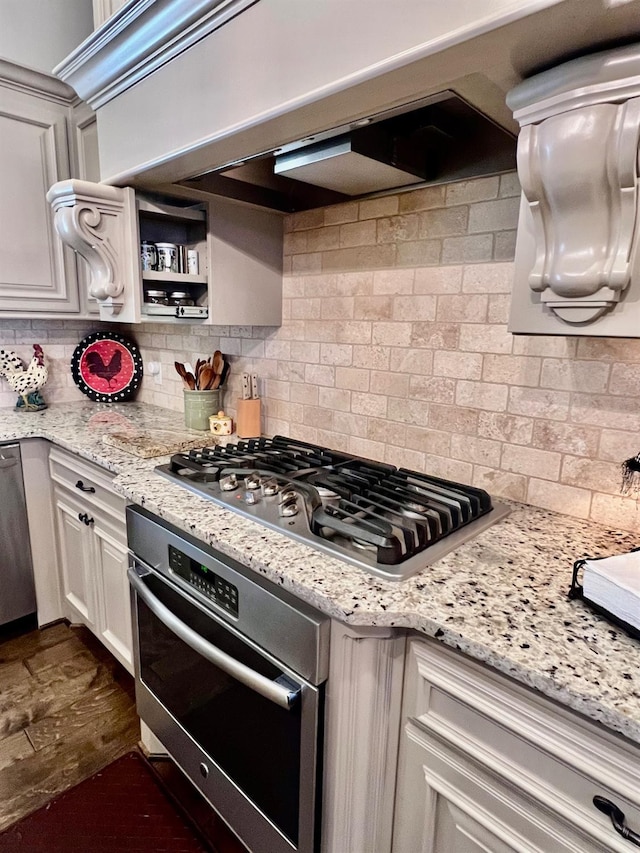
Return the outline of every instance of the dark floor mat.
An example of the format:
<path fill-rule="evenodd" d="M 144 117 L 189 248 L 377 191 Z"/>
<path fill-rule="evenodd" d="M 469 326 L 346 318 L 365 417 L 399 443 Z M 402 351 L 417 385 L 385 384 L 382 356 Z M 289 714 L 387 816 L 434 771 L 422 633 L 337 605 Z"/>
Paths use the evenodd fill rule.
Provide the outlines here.
<path fill-rule="evenodd" d="M 211 848 L 203 844 L 187 821 L 166 796 L 141 754 L 131 751 L 91 777 L 65 792 L 40 809 L 19 821 L 0 834 L 0 853 L 210 853 Z"/>

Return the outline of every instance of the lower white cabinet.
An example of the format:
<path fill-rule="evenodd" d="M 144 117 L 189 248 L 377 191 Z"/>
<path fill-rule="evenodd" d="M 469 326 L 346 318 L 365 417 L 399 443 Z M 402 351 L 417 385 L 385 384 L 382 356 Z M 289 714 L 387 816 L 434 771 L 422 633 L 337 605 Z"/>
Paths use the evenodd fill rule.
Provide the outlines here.
<path fill-rule="evenodd" d="M 501 853 L 570 853 L 602 851 L 603 847 L 592 843 L 549 810 L 463 751 L 416 726 L 408 724 L 405 730 L 406 746 L 402 769 L 402 782 L 398 790 L 394 851 L 434 853 Z"/>
<path fill-rule="evenodd" d="M 51 476 L 54 482 L 54 500 L 58 538 L 59 558 L 64 614 L 73 622 L 80 622 L 88 626 L 129 672 L 133 672 L 130 599 L 126 573 L 128 564 L 126 538 L 125 502 L 110 486 L 110 473 L 55 448 L 50 455 Z"/>
<path fill-rule="evenodd" d="M 63 596 L 66 603 L 65 615 L 73 621 L 80 621 L 91 628 L 95 629 L 95 613 L 94 592 L 92 580 L 92 541 L 93 537 L 81 519 L 85 511 L 83 504 L 74 500 L 63 490 L 54 486 L 54 497 L 56 512 L 60 554 L 60 566 L 62 582 Z"/>
<path fill-rule="evenodd" d="M 436 643 L 415 638 L 408 646 L 394 820 L 393 853 L 573 853 L 629 853 L 637 847 L 615 831 L 609 818 L 594 808 L 593 796 L 607 797 L 624 813 L 631 830 L 640 831 L 640 750 L 634 745 L 479 664 Z"/>

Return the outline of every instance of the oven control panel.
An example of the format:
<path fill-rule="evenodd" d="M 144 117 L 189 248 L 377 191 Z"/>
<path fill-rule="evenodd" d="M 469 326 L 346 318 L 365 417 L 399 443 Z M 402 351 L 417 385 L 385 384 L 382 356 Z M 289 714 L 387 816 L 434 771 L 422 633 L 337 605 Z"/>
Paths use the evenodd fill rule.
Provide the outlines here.
<path fill-rule="evenodd" d="M 218 575 L 205 565 L 194 560 L 169 544 L 169 565 L 172 571 L 233 616 L 238 617 L 238 588 Z"/>

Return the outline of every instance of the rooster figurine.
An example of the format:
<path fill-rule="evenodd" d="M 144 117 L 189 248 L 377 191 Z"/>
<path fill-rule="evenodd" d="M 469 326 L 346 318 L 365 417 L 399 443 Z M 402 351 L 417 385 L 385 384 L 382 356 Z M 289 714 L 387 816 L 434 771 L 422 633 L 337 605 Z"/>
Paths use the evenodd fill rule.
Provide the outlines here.
<path fill-rule="evenodd" d="M 48 369 L 45 363 L 43 350 L 39 344 L 33 344 L 34 354 L 28 366 L 24 366 L 22 359 L 14 352 L 0 349 L 0 374 L 8 383 L 14 391 L 20 395 L 16 404 L 16 408 L 26 411 L 36 411 L 47 408 L 45 401 L 39 392 L 48 379 Z"/>

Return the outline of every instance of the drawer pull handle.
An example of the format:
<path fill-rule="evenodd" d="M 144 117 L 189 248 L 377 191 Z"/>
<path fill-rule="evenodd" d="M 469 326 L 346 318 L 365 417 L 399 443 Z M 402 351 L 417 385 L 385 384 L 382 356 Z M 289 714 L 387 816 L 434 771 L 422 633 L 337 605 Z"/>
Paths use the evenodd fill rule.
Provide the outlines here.
<path fill-rule="evenodd" d="M 82 480 L 78 480 L 75 485 L 79 489 L 84 492 L 95 493 L 96 489 L 92 486 L 85 486 Z"/>
<path fill-rule="evenodd" d="M 78 515 L 78 519 L 86 525 L 88 526 L 94 523 L 94 519 L 91 517 L 90 518 L 86 512 L 84 513 L 79 513 Z"/>
<path fill-rule="evenodd" d="M 593 803 L 599 810 L 610 818 L 614 828 L 622 837 L 626 839 L 636 846 L 640 847 L 640 835 L 632 830 L 626 825 L 625 816 L 619 807 L 609 800 L 603 797 L 596 795 L 593 799 Z"/>

